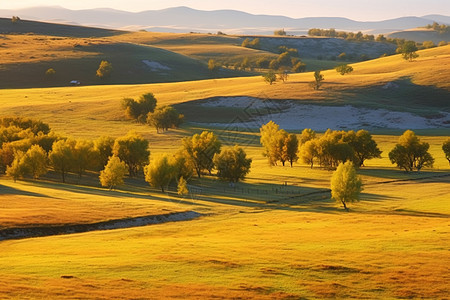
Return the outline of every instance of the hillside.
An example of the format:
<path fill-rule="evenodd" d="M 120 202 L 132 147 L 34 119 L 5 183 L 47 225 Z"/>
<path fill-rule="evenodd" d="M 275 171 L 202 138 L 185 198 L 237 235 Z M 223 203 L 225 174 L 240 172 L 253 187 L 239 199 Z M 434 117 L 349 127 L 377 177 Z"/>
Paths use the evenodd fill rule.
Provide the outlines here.
<path fill-rule="evenodd" d="M 128 32 L 28 21 L 13 23 L 8 19 L 0 19 L 4 34 L 0 35 L 0 88 L 26 88 L 52 86 L 67 86 L 71 80 L 78 80 L 84 85 L 115 84 L 130 84 L 168 82 L 254 75 L 263 70 L 240 70 L 234 66 L 239 65 L 247 58 L 253 66 L 259 58 L 276 59 L 279 53 L 278 46 L 286 46 L 298 49 L 301 58 L 306 64 L 306 71 L 331 68 L 343 62 L 335 59 L 343 52 L 354 58 L 346 63 L 358 61 L 361 56 L 375 58 L 387 53 L 393 53 L 396 47 L 391 44 L 371 42 L 353 42 L 340 39 L 328 38 L 257 36 L 238 36 L 189 33 L 185 34 L 142 32 Z M 106 80 L 101 80 L 95 77 L 95 72 L 101 60 L 112 62 L 114 71 L 111 77 Z M 246 38 L 253 39 L 257 37 L 261 40 L 260 50 L 242 47 L 242 41 Z M 207 68 L 208 59 L 214 59 L 223 66 L 229 66 L 212 75 Z M 45 71 L 52 67 L 56 72 L 56 76 L 46 76 Z"/>
<path fill-rule="evenodd" d="M 399 38 L 403 39 L 416 41 L 421 43 L 425 41 L 433 41 L 433 43 L 437 45 L 442 41 L 450 42 L 450 33 L 444 33 L 442 34 L 436 31 L 430 29 L 420 28 L 411 29 L 402 31 L 394 32 L 389 34 L 388 37 L 393 38 Z"/>
<path fill-rule="evenodd" d="M 267 85 L 260 76 L 158 84 L 102 86 L 32 89 L 14 89 L 0 90 L 0 104 L 3 114 L 18 114 L 31 117 L 38 115 L 54 129 L 61 132 L 77 136 L 91 136 L 91 128 L 101 127 L 117 134 L 125 134 L 128 129 L 123 127 L 125 120 L 120 104 L 121 99 L 125 97 L 137 97 L 144 93 L 153 92 L 160 104 L 176 104 L 187 103 L 181 112 L 186 113 L 190 116 L 186 121 L 195 121 L 198 116 L 205 114 L 211 123 L 221 119 L 224 123 L 223 110 L 200 110 L 193 100 L 206 99 L 214 97 L 227 97 L 244 96 L 276 100 L 298 100 L 305 104 L 334 105 L 352 105 L 360 107 L 379 108 L 400 111 L 407 111 L 432 118 L 442 111 L 449 112 L 450 84 L 448 80 L 450 65 L 450 45 L 417 52 L 421 55 L 413 62 L 404 61 L 399 55 L 353 64 L 354 71 L 351 75 L 342 76 L 331 70 L 323 72 L 325 78 L 323 89 L 314 92 L 308 84 L 313 80 L 313 73 L 292 74 L 286 83 L 277 82 L 273 85 Z M 133 128 L 140 131 L 145 129 L 136 123 Z M 388 88 L 383 88 L 388 83 L 396 83 Z"/>

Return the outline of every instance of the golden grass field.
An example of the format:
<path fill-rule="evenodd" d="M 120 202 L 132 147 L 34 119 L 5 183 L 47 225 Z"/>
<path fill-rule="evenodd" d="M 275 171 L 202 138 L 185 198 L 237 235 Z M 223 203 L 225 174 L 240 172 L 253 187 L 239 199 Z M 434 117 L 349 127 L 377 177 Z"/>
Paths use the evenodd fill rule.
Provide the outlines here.
<path fill-rule="evenodd" d="M 181 198 L 171 192 L 164 194 L 147 186 L 143 181 L 127 180 L 128 185 L 111 192 L 100 188 L 95 174 L 86 175 L 81 185 L 61 184 L 50 179 L 14 182 L 5 176 L 0 177 L 0 228 L 82 223 L 191 210 L 204 214 L 195 220 L 123 229 L 25 239 L 0 241 L 0 298 L 11 299 L 324 299 L 346 298 L 367 299 L 445 299 L 449 296 L 450 229 L 450 167 L 440 147 L 450 135 L 444 129 L 438 134 L 428 133 L 420 138 L 430 144 L 430 151 L 436 160 L 434 168 L 408 174 L 391 166 L 386 154 L 396 145 L 399 133 L 375 134 L 374 138 L 383 152 L 381 159 L 369 160 L 360 171 L 364 185 L 361 201 L 350 205 L 351 212 L 347 212 L 330 199 L 329 184 L 332 172 L 299 164 L 289 167 L 269 167 L 258 143 L 258 134 L 250 132 L 235 133 L 253 161 L 252 170 L 245 182 L 239 183 L 235 191 L 213 177 L 192 180 L 191 195 Z M 375 88 L 388 82 L 407 79 L 416 86 L 449 91 L 450 45 L 422 51 L 415 62 L 406 62 L 399 55 L 351 65 L 356 69 L 351 75 L 341 76 L 333 70 L 324 71 L 325 81 L 322 91 L 313 91 L 309 86 L 313 73 L 292 74 L 286 83 L 266 84 L 260 76 L 171 83 L 0 90 L 0 115 L 20 115 L 41 119 L 57 132 L 77 138 L 96 138 L 102 135 L 120 136 L 134 129 L 150 140 L 151 156 L 164 152 L 173 152 L 179 147 L 181 138 L 204 129 L 188 123 L 179 129 L 160 135 L 152 128 L 126 120 L 119 103 L 123 97 L 136 97 L 152 91 L 160 104 L 180 104 L 195 100 L 223 96 L 248 96 L 277 100 L 290 99 L 321 104 L 358 104 L 376 98 L 365 97 L 361 90 Z M 440 101 L 432 109 L 448 110 L 448 102 Z M 414 109 L 428 111 L 423 102 Z M 220 138 L 228 133 L 215 129 Z M 129 37 L 137 40 L 143 38 L 136 34 Z M 186 47 L 178 51 L 192 51 Z"/>

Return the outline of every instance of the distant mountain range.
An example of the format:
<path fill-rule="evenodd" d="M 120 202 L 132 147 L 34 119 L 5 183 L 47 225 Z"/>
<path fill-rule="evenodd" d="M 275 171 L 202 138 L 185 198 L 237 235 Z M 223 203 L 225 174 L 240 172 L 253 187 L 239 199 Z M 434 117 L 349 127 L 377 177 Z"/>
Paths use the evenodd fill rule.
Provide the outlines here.
<path fill-rule="evenodd" d="M 9 17 L 16 15 L 23 19 L 89 26 L 93 26 L 118 29 L 138 30 L 143 29 L 151 31 L 184 32 L 215 32 L 220 31 L 231 34 L 265 34 L 272 33 L 276 29 L 284 28 L 288 34 L 305 34 L 309 28 L 334 28 L 338 30 L 361 31 L 374 34 L 386 33 L 424 26 L 435 21 L 442 24 L 450 24 L 450 17 L 441 15 L 430 15 L 419 17 L 406 17 L 374 22 L 362 22 L 339 17 L 312 17 L 296 19 L 282 16 L 255 15 L 239 11 L 231 10 L 202 11 L 184 7 L 178 7 L 159 10 L 152 10 L 135 13 L 110 9 L 71 10 L 60 7 L 36 7 L 16 10 L 0 10 L 0 17 Z"/>

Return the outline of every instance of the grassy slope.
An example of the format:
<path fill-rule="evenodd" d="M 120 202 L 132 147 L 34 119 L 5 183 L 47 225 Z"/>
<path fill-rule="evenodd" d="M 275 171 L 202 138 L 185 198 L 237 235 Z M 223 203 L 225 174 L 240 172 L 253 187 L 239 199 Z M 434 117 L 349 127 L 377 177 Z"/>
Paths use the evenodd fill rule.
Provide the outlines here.
<path fill-rule="evenodd" d="M 120 107 L 120 100 L 125 97 L 137 97 L 144 93 L 153 92 L 161 105 L 183 103 L 194 100 L 220 96 L 248 96 L 266 99 L 294 99 L 311 103 L 337 105 L 351 104 L 369 107 L 380 107 L 399 110 L 408 110 L 424 114 L 432 114 L 440 110 L 450 111 L 448 99 L 450 85 L 448 80 L 450 61 L 450 45 L 421 51 L 418 60 L 409 63 L 398 56 L 382 58 L 367 62 L 353 64 L 355 70 L 352 74 L 344 76 L 337 74 L 334 70 L 324 71 L 325 80 L 323 88 L 319 91 L 314 91 L 308 86 L 313 77 L 311 73 L 292 74 L 285 84 L 278 82 L 273 85 L 266 84 L 260 76 L 158 84 L 75 87 L 35 89 L 8 89 L 0 90 L 0 105 L 3 115 L 16 114 L 40 118 L 51 125 L 56 131 L 77 136 L 93 136 L 92 128 L 104 128 L 105 132 L 113 136 L 120 135 L 127 131 L 124 124 L 139 131 L 149 131 L 148 127 L 124 123 L 123 112 Z M 386 82 L 396 81 L 401 88 L 387 91 L 381 88 Z M 213 114 L 210 118 L 214 121 L 217 116 Z"/>

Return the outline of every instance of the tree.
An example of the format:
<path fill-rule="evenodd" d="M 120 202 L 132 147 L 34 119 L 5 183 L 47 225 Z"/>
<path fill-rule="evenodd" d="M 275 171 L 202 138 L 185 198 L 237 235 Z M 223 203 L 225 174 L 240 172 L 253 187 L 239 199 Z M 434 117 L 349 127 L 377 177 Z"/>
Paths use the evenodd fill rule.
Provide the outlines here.
<path fill-rule="evenodd" d="M 316 132 L 313 130 L 309 128 L 306 128 L 302 131 L 300 139 L 300 144 L 303 144 L 310 140 L 315 139 L 316 137 Z"/>
<path fill-rule="evenodd" d="M 147 93 L 140 96 L 140 98 L 136 101 L 132 98 L 124 98 L 122 101 L 122 108 L 125 109 L 125 113 L 128 118 L 137 120 L 138 122 L 145 123 L 147 118 L 148 114 L 154 112 L 155 108 L 157 104 L 157 100 L 152 93 Z"/>
<path fill-rule="evenodd" d="M 339 164 L 337 170 L 333 173 L 331 181 L 331 192 L 332 198 L 339 202 L 341 202 L 347 212 L 348 211 L 347 204 L 351 202 L 359 201 L 359 196 L 362 189 L 362 181 L 357 174 L 352 162 L 348 161 L 347 162 Z"/>
<path fill-rule="evenodd" d="M 250 170 L 252 159 L 247 158 L 244 150 L 236 145 L 232 148 L 222 150 L 219 154 L 215 154 L 213 159 L 215 167 L 218 170 L 217 175 L 220 179 L 234 183 L 244 179 Z"/>
<path fill-rule="evenodd" d="M 293 166 L 293 162 L 296 162 L 298 159 L 297 151 L 298 153 L 299 142 L 297 136 L 294 134 L 289 134 L 285 139 L 282 151 L 282 155 L 284 160 L 289 162 L 291 167 Z"/>
<path fill-rule="evenodd" d="M 164 192 L 166 186 L 168 186 L 175 176 L 174 167 L 169 161 L 168 155 L 166 154 L 157 158 L 144 168 L 145 179 L 152 187 L 157 188 L 161 188 L 161 191 Z"/>
<path fill-rule="evenodd" d="M 299 61 L 295 63 L 292 68 L 291 71 L 295 73 L 301 72 L 305 72 L 306 70 L 306 64 L 301 61 Z"/>
<path fill-rule="evenodd" d="M 282 36 L 286 36 L 286 31 L 283 29 L 278 29 L 280 30 L 275 30 L 274 33 L 274 35 Z"/>
<path fill-rule="evenodd" d="M 273 70 L 269 70 L 267 73 L 262 76 L 266 82 L 267 82 L 271 85 L 273 85 L 271 84 L 277 80 L 277 78 L 275 72 Z"/>
<path fill-rule="evenodd" d="M 128 167 L 130 177 L 136 176 L 138 171 L 146 164 L 147 164 L 150 153 L 148 149 L 148 141 L 134 131 L 130 131 L 127 135 L 117 138 L 114 143 L 112 152 L 114 156 L 118 156 Z"/>
<path fill-rule="evenodd" d="M 20 160 L 20 164 L 22 165 L 25 172 L 31 174 L 34 179 L 38 179 L 42 175 L 46 174 L 48 170 L 47 167 L 47 161 L 48 159 L 47 154 L 43 148 L 38 145 L 33 145 L 25 154 Z"/>
<path fill-rule="evenodd" d="M 195 167 L 194 166 L 192 161 L 186 151 L 182 148 L 171 157 L 171 161 L 170 162 L 175 168 L 175 179 L 179 181 L 182 176 L 185 180 L 190 180 L 190 179 L 193 175 Z"/>
<path fill-rule="evenodd" d="M 450 139 L 449 139 L 445 142 L 444 143 L 442 147 L 443 152 L 444 151 L 446 158 L 448 161 L 450 165 Z"/>
<path fill-rule="evenodd" d="M 270 121 L 266 124 L 261 126 L 260 131 L 260 136 L 261 134 L 260 141 L 261 144 L 264 148 L 263 155 L 268 158 L 269 164 L 273 166 L 277 163 L 279 156 L 279 150 L 277 149 L 278 143 L 278 139 L 280 128 L 279 130 L 279 125 L 272 121 Z"/>
<path fill-rule="evenodd" d="M 311 139 L 313 140 L 309 140 L 304 143 L 303 142 L 300 148 L 300 157 L 304 163 L 309 164 L 311 169 L 313 168 L 314 162 L 319 156 L 318 147 L 318 140 L 316 139 Z"/>
<path fill-rule="evenodd" d="M 114 143 L 114 139 L 110 137 L 104 136 L 101 137 L 94 141 L 94 148 L 97 154 L 98 158 L 98 165 L 100 169 L 104 167 L 108 162 L 111 155 L 112 157 L 112 151 Z"/>
<path fill-rule="evenodd" d="M 427 49 L 436 47 L 436 46 L 433 41 L 424 41 L 422 44 L 423 48 Z"/>
<path fill-rule="evenodd" d="M 241 67 L 242 70 L 247 70 L 245 69 L 250 68 L 250 62 L 248 57 L 245 57 L 242 62 L 240 67 Z"/>
<path fill-rule="evenodd" d="M 45 74 L 47 77 L 52 78 L 55 76 L 56 72 L 53 68 L 49 68 L 45 73 Z"/>
<path fill-rule="evenodd" d="M 60 140 L 54 143 L 51 151 L 49 154 L 49 158 L 50 162 L 54 169 L 56 171 L 61 173 L 63 183 L 65 183 L 65 177 L 66 173 L 70 171 L 73 167 L 74 162 L 73 157 L 73 151 L 76 141 L 72 139 L 67 139 L 65 140 Z"/>
<path fill-rule="evenodd" d="M 209 59 L 208 64 L 208 70 L 210 71 L 211 75 L 215 76 L 217 73 L 220 67 L 220 63 L 219 65 L 215 60 L 211 59 Z"/>
<path fill-rule="evenodd" d="M 111 156 L 106 164 L 104 169 L 100 173 L 99 179 L 102 186 L 105 187 L 109 187 L 109 191 L 113 189 L 118 185 L 123 184 L 123 179 L 127 170 L 126 164 L 122 161 L 116 156 Z"/>
<path fill-rule="evenodd" d="M 12 165 L 7 166 L 6 171 L 6 175 L 12 177 L 14 181 L 14 182 L 25 175 L 26 171 L 23 164 L 21 161 L 24 155 L 24 153 L 20 151 L 15 153 L 15 155 L 14 159 L 11 164 Z"/>
<path fill-rule="evenodd" d="M 96 72 L 96 76 L 102 79 L 108 78 L 111 74 L 113 70 L 112 64 L 110 62 L 102 60 Z"/>
<path fill-rule="evenodd" d="M 358 132 L 350 131 L 347 134 L 344 138 L 352 147 L 356 156 L 358 160 L 359 167 L 364 166 L 364 161 L 368 159 L 377 158 L 381 158 L 381 152 L 376 143 L 372 138 L 371 134 L 366 130 L 359 130 Z"/>
<path fill-rule="evenodd" d="M 189 192 L 187 185 L 187 184 L 186 180 L 182 177 L 180 177 L 180 178 L 177 185 L 177 194 L 181 196 L 187 195 Z"/>
<path fill-rule="evenodd" d="M 322 85 L 322 81 L 324 81 L 325 80 L 323 75 L 322 75 L 320 70 L 314 72 L 314 76 L 315 80 L 312 84 L 314 90 L 319 90 L 320 86 Z"/>
<path fill-rule="evenodd" d="M 78 175 L 80 179 L 85 171 L 95 166 L 96 160 L 96 154 L 93 142 L 86 140 L 79 139 L 81 140 L 77 140 L 73 148 L 73 160 L 74 170 Z"/>
<path fill-rule="evenodd" d="M 415 42 L 413 41 L 406 41 L 406 42 L 402 44 L 398 49 L 397 47 L 397 53 L 401 53 L 404 59 L 407 60 L 412 61 L 419 56 L 416 52 L 418 49 Z"/>
<path fill-rule="evenodd" d="M 281 69 L 278 73 L 278 75 L 279 79 L 283 81 L 283 83 L 287 81 L 288 79 L 288 77 L 289 75 L 287 70 Z"/>
<path fill-rule="evenodd" d="M 147 123 L 155 127 L 159 134 L 160 128 L 163 132 L 171 128 L 178 128 L 183 121 L 184 115 L 178 113 L 176 109 L 171 106 L 163 106 L 158 108 L 152 113 L 148 114 Z"/>
<path fill-rule="evenodd" d="M 419 171 L 424 167 L 433 167 L 434 159 L 428 151 L 429 147 L 429 144 L 424 142 L 420 142 L 420 140 L 413 131 L 407 130 L 400 136 L 398 144 L 394 148 L 389 154 L 389 158 L 391 162 L 397 164 L 398 167 L 405 170 L 407 172 L 415 170 Z"/>
<path fill-rule="evenodd" d="M 213 132 L 204 131 L 200 134 L 196 134 L 191 137 L 187 137 L 182 140 L 182 143 L 184 151 L 194 167 L 196 171 L 199 179 L 203 170 L 207 170 L 211 175 L 211 171 L 214 167 L 213 158 L 216 153 L 220 153 L 221 143 Z"/>
<path fill-rule="evenodd" d="M 335 68 L 336 71 L 342 75 L 348 74 L 352 72 L 353 71 L 353 67 L 346 65 L 348 64 L 342 64 L 344 65 L 340 65 Z"/>
<path fill-rule="evenodd" d="M 20 20 L 21 20 L 19 16 L 13 16 L 11 19 L 11 20 L 13 24 L 16 23 L 20 22 Z"/>

